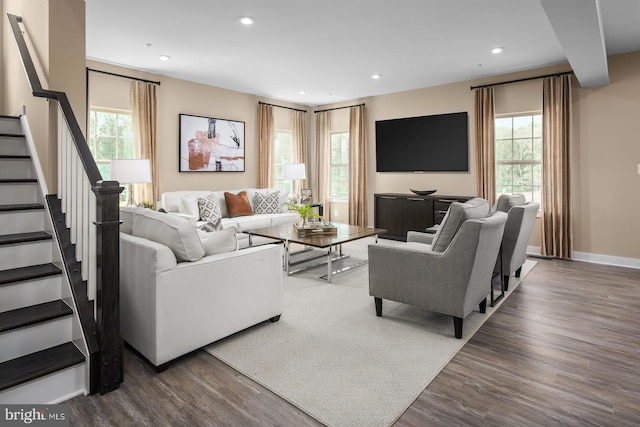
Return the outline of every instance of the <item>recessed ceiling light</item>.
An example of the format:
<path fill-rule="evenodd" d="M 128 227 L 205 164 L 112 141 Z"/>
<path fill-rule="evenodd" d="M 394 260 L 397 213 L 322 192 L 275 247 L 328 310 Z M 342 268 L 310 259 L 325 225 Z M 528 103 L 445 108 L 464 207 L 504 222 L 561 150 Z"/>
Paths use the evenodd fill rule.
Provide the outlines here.
<path fill-rule="evenodd" d="M 498 54 L 502 52 L 503 50 L 503 48 L 501 47 L 497 47 L 495 48 L 494 48 L 490 51 L 494 54 Z"/>
<path fill-rule="evenodd" d="M 159 59 L 163 61 L 167 61 L 170 60 L 170 56 L 166 55 L 159 55 Z"/>
<path fill-rule="evenodd" d="M 370 77 L 373 79 L 380 79 L 382 77 L 381 74 L 374 74 Z"/>
<path fill-rule="evenodd" d="M 253 18 L 248 16 L 245 16 L 240 18 L 240 22 L 244 25 L 251 25 L 254 23 L 254 19 Z"/>
<path fill-rule="evenodd" d="M 305 90 L 301 90 L 298 92 L 301 96 L 302 95 L 306 94 L 306 91 Z"/>

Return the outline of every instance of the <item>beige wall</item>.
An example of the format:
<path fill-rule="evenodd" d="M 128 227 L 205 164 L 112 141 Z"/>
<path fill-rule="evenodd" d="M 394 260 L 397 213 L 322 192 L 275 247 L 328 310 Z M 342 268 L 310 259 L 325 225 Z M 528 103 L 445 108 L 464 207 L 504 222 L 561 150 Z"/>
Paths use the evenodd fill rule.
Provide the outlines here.
<path fill-rule="evenodd" d="M 158 92 L 158 135 L 160 182 L 160 192 L 179 190 L 213 190 L 236 189 L 256 186 L 257 182 L 258 152 L 257 131 L 257 103 L 261 101 L 294 108 L 305 108 L 297 105 L 262 98 L 252 95 L 115 66 L 94 61 L 87 61 L 87 66 L 90 68 L 161 82 Z M 178 151 L 179 117 L 180 113 L 242 121 L 245 122 L 245 172 L 178 172 Z M 92 72 L 89 76 L 89 91 L 90 105 L 94 106 L 130 110 L 129 91 L 131 80 Z M 291 130 L 290 110 L 274 108 L 274 125 L 277 129 Z"/>
<path fill-rule="evenodd" d="M 56 102 L 48 103 L 45 99 L 33 97 L 21 63 L 10 26 L 4 22 L 7 13 L 22 16 L 26 40 L 43 89 L 66 92 L 81 127 L 84 132 L 85 116 L 85 78 L 84 72 L 85 50 L 85 0 L 58 0 L 54 1 L 38 0 L 3 0 L 3 11 L 3 114 L 25 114 L 29 123 L 48 188 L 52 194 L 57 190 L 56 176 L 57 172 L 56 154 L 57 116 L 58 107 Z"/>

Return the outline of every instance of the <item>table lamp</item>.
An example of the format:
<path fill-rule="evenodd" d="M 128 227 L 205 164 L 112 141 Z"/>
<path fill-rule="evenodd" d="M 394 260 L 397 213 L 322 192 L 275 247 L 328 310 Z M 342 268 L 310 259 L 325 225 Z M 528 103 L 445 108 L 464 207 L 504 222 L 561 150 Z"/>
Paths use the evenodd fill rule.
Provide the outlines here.
<path fill-rule="evenodd" d="M 113 159 L 111 162 L 111 179 L 117 181 L 121 184 L 128 184 L 128 206 L 137 206 L 133 192 L 133 184 L 140 183 L 151 183 L 150 159 Z"/>
<path fill-rule="evenodd" d="M 293 182 L 296 180 L 301 180 L 306 179 L 306 171 L 304 163 L 296 163 L 292 164 L 283 164 L 283 179 L 292 181 L 292 185 L 291 192 L 289 196 L 289 199 L 297 203 L 298 201 L 298 196 L 294 188 L 295 183 Z"/>

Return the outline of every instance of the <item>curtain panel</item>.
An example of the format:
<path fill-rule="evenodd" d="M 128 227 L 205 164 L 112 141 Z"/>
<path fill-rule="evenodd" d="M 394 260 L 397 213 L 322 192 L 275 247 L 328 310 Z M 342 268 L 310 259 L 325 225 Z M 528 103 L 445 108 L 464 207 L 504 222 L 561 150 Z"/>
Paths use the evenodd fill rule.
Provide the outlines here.
<path fill-rule="evenodd" d="M 545 78 L 543 82 L 543 113 L 542 194 L 541 251 L 542 255 L 569 259 L 573 257 L 572 211 L 570 192 L 570 161 L 572 110 L 571 79 L 570 74 Z"/>
<path fill-rule="evenodd" d="M 159 173 L 157 147 L 157 139 L 158 135 L 157 128 L 157 85 L 140 81 L 132 81 L 130 91 L 131 95 L 132 115 L 134 146 L 134 154 L 137 159 L 150 159 L 151 179 L 152 183 L 133 185 L 135 200 L 139 202 L 148 201 L 155 203 L 159 200 Z"/>
<path fill-rule="evenodd" d="M 274 130 L 273 107 L 263 104 L 258 104 L 258 177 L 257 188 L 268 188 L 273 187 L 274 183 Z"/>
<path fill-rule="evenodd" d="M 315 201 L 322 203 L 324 207 L 325 217 L 329 218 L 330 207 L 329 202 L 329 196 L 330 151 L 331 111 L 325 111 L 316 113 L 316 143 L 315 141 L 316 164 L 313 170 L 312 187 L 312 191 Z"/>
<path fill-rule="evenodd" d="M 491 206 L 494 204 L 496 195 L 495 168 L 496 161 L 495 156 L 495 113 L 494 90 L 493 86 L 492 87 L 479 88 L 475 90 L 475 129 L 476 151 L 477 187 L 477 195 L 488 200 Z"/>
<path fill-rule="evenodd" d="M 349 155 L 349 223 L 353 225 L 366 226 L 367 217 L 366 190 L 366 146 L 365 123 L 365 106 L 356 106 L 350 109 Z"/>
<path fill-rule="evenodd" d="M 302 188 L 307 188 L 307 178 L 309 175 L 309 169 L 307 151 L 306 115 L 306 112 L 300 111 L 292 111 L 291 115 L 292 121 L 293 163 L 304 163 L 306 166 L 306 176 L 304 180 L 295 180 L 294 183 L 293 194 L 300 194 Z"/>

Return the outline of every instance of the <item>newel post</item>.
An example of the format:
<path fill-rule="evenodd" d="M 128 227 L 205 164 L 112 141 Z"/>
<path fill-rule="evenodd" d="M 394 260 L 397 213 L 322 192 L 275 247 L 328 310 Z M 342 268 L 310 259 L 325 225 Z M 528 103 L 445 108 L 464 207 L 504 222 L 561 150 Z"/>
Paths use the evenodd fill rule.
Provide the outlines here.
<path fill-rule="evenodd" d="M 92 188 L 96 198 L 96 311 L 97 339 L 100 350 L 99 385 L 99 393 L 104 394 L 118 388 L 123 381 L 123 343 L 120 333 L 119 286 L 119 196 L 123 189 L 117 181 L 99 181 Z"/>

